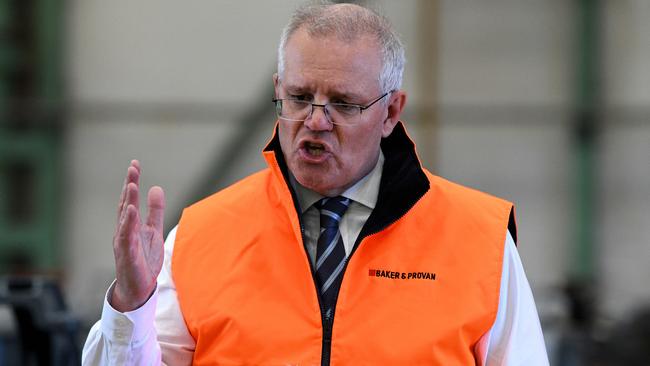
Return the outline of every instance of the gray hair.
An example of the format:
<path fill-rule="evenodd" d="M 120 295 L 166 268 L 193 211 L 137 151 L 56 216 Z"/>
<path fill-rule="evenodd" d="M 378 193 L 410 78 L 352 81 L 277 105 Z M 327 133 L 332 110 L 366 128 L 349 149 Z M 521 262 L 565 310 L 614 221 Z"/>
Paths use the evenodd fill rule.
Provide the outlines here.
<path fill-rule="evenodd" d="M 372 10 L 354 4 L 338 4 L 322 2 L 321 3 L 304 6 L 297 9 L 292 16 L 290 21 L 283 30 L 278 49 L 278 76 L 282 77 L 285 65 L 285 50 L 288 41 L 295 31 L 304 27 L 311 36 L 335 36 L 342 41 L 350 43 L 361 36 L 368 35 L 375 38 L 378 43 L 382 60 L 382 69 L 378 80 L 383 92 L 398 90 L 401 86 L 405 61 L 405 54 L 403 45 L 388 19 Z"/>

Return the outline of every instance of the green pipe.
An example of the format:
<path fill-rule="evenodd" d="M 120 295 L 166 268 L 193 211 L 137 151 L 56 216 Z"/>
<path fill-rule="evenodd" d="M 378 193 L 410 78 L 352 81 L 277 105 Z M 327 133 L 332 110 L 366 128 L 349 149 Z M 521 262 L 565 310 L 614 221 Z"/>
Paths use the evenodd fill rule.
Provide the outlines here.
<path fill-rule="evenodd" d="M 574 243 L 569 272 L 572 283 L 592 283 L 596 273 L 596 242 L 594 233 L 597 225 L 595 224 L 597 206 L 595 202 L 597 177 L 596 172 L 596 148 L 599 125 L 600 79 L 600 16 L 601 2 L 597 0 L 577 0 L 578 8 L 578 53 L 576 59 L 575 118 L 573 125 L 574 145 L 574 205 L 575 223 L 572 241 Z"/>

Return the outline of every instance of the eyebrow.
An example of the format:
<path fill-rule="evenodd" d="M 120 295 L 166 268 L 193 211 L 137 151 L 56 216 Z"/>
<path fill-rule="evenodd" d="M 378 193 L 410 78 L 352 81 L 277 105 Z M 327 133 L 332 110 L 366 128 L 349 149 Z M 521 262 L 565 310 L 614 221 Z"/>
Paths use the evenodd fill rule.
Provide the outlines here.
<path fill-rule="evenodd" d="M 336 98 L 348 101 L 353 101 L 350 103 L 358 104 L 362 103 L 364 98 L 361 96 L 355 93 L 347 92 L 334 92 L 331 96 L 332 98 Z"/>
<path fill-rule="evenodd" d="M 291 93 L 295 94 L 300 93 L 304 93 L 308 91 L 307 88 L 293 85 L 290 85 L 286 83 L 284 83 L 284 89 L 285 89 Z"/>
<path fill-rule="evenodd" d="M 330 99 L 338 98 L 338 99 L 355 101 L 350 103 L 356 104 L 364 102 L 364 97 L 356 93 L 352 92 L 346 92 L 334 91 L 329 94 Z M 285 82 L 284 87 L 287 91 L 293 94 L 304 93 L 311 93 L 310 89 L 307 87 L 298 86 L 289 84 Z"/>

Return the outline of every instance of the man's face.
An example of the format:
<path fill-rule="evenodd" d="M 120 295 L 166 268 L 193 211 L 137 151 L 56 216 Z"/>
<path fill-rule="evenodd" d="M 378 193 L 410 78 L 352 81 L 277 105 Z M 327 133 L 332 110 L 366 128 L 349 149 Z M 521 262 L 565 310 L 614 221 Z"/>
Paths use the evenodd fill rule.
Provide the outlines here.
<path fill-rule="evenodd" d="M 312 115 L 303 122 L 287 121 L 280 118 L 279 135 L 282 150 L 289 169 L 300 184 L 325 196 L 334 196 L 340 194 L 367 174 L 375 165 L 378 158 L 381 138 L 389 135 L 397 122 L 405 100 L 404 94 L 399 91 L 384 97 L 390 100 L 389 106 L 383 100 L 363 111 L 357 125 L 334 125 L 328 121 L 323 108 L 315 107 Z M 291 37 L 286 45 L 284 74 L 274 78 L 276 98 L 300 97 L 316 104 L 343 103 L 366 105 L 387 91 L 380 89 L 378 79 L 381 69 L 380 55 L 375 40 L 364 36 L 349 44 L 334 37 L 312 37 L 303 29 L 299 29 Z"/>

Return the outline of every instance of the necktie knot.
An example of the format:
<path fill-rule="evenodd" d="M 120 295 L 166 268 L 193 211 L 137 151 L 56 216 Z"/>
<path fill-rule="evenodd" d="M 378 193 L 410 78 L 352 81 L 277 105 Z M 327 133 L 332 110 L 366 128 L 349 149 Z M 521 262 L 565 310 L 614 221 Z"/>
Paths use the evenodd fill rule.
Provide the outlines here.
<path fill-rule="evenodd" d="M 320 226 L 323 228 L 329 228 L 338 227 L 340 221 L 350 204 L 351 200 L 340 195 L 335 197 L 327 197 L 320 200 L 316 206 L 320 211 Z"/>

